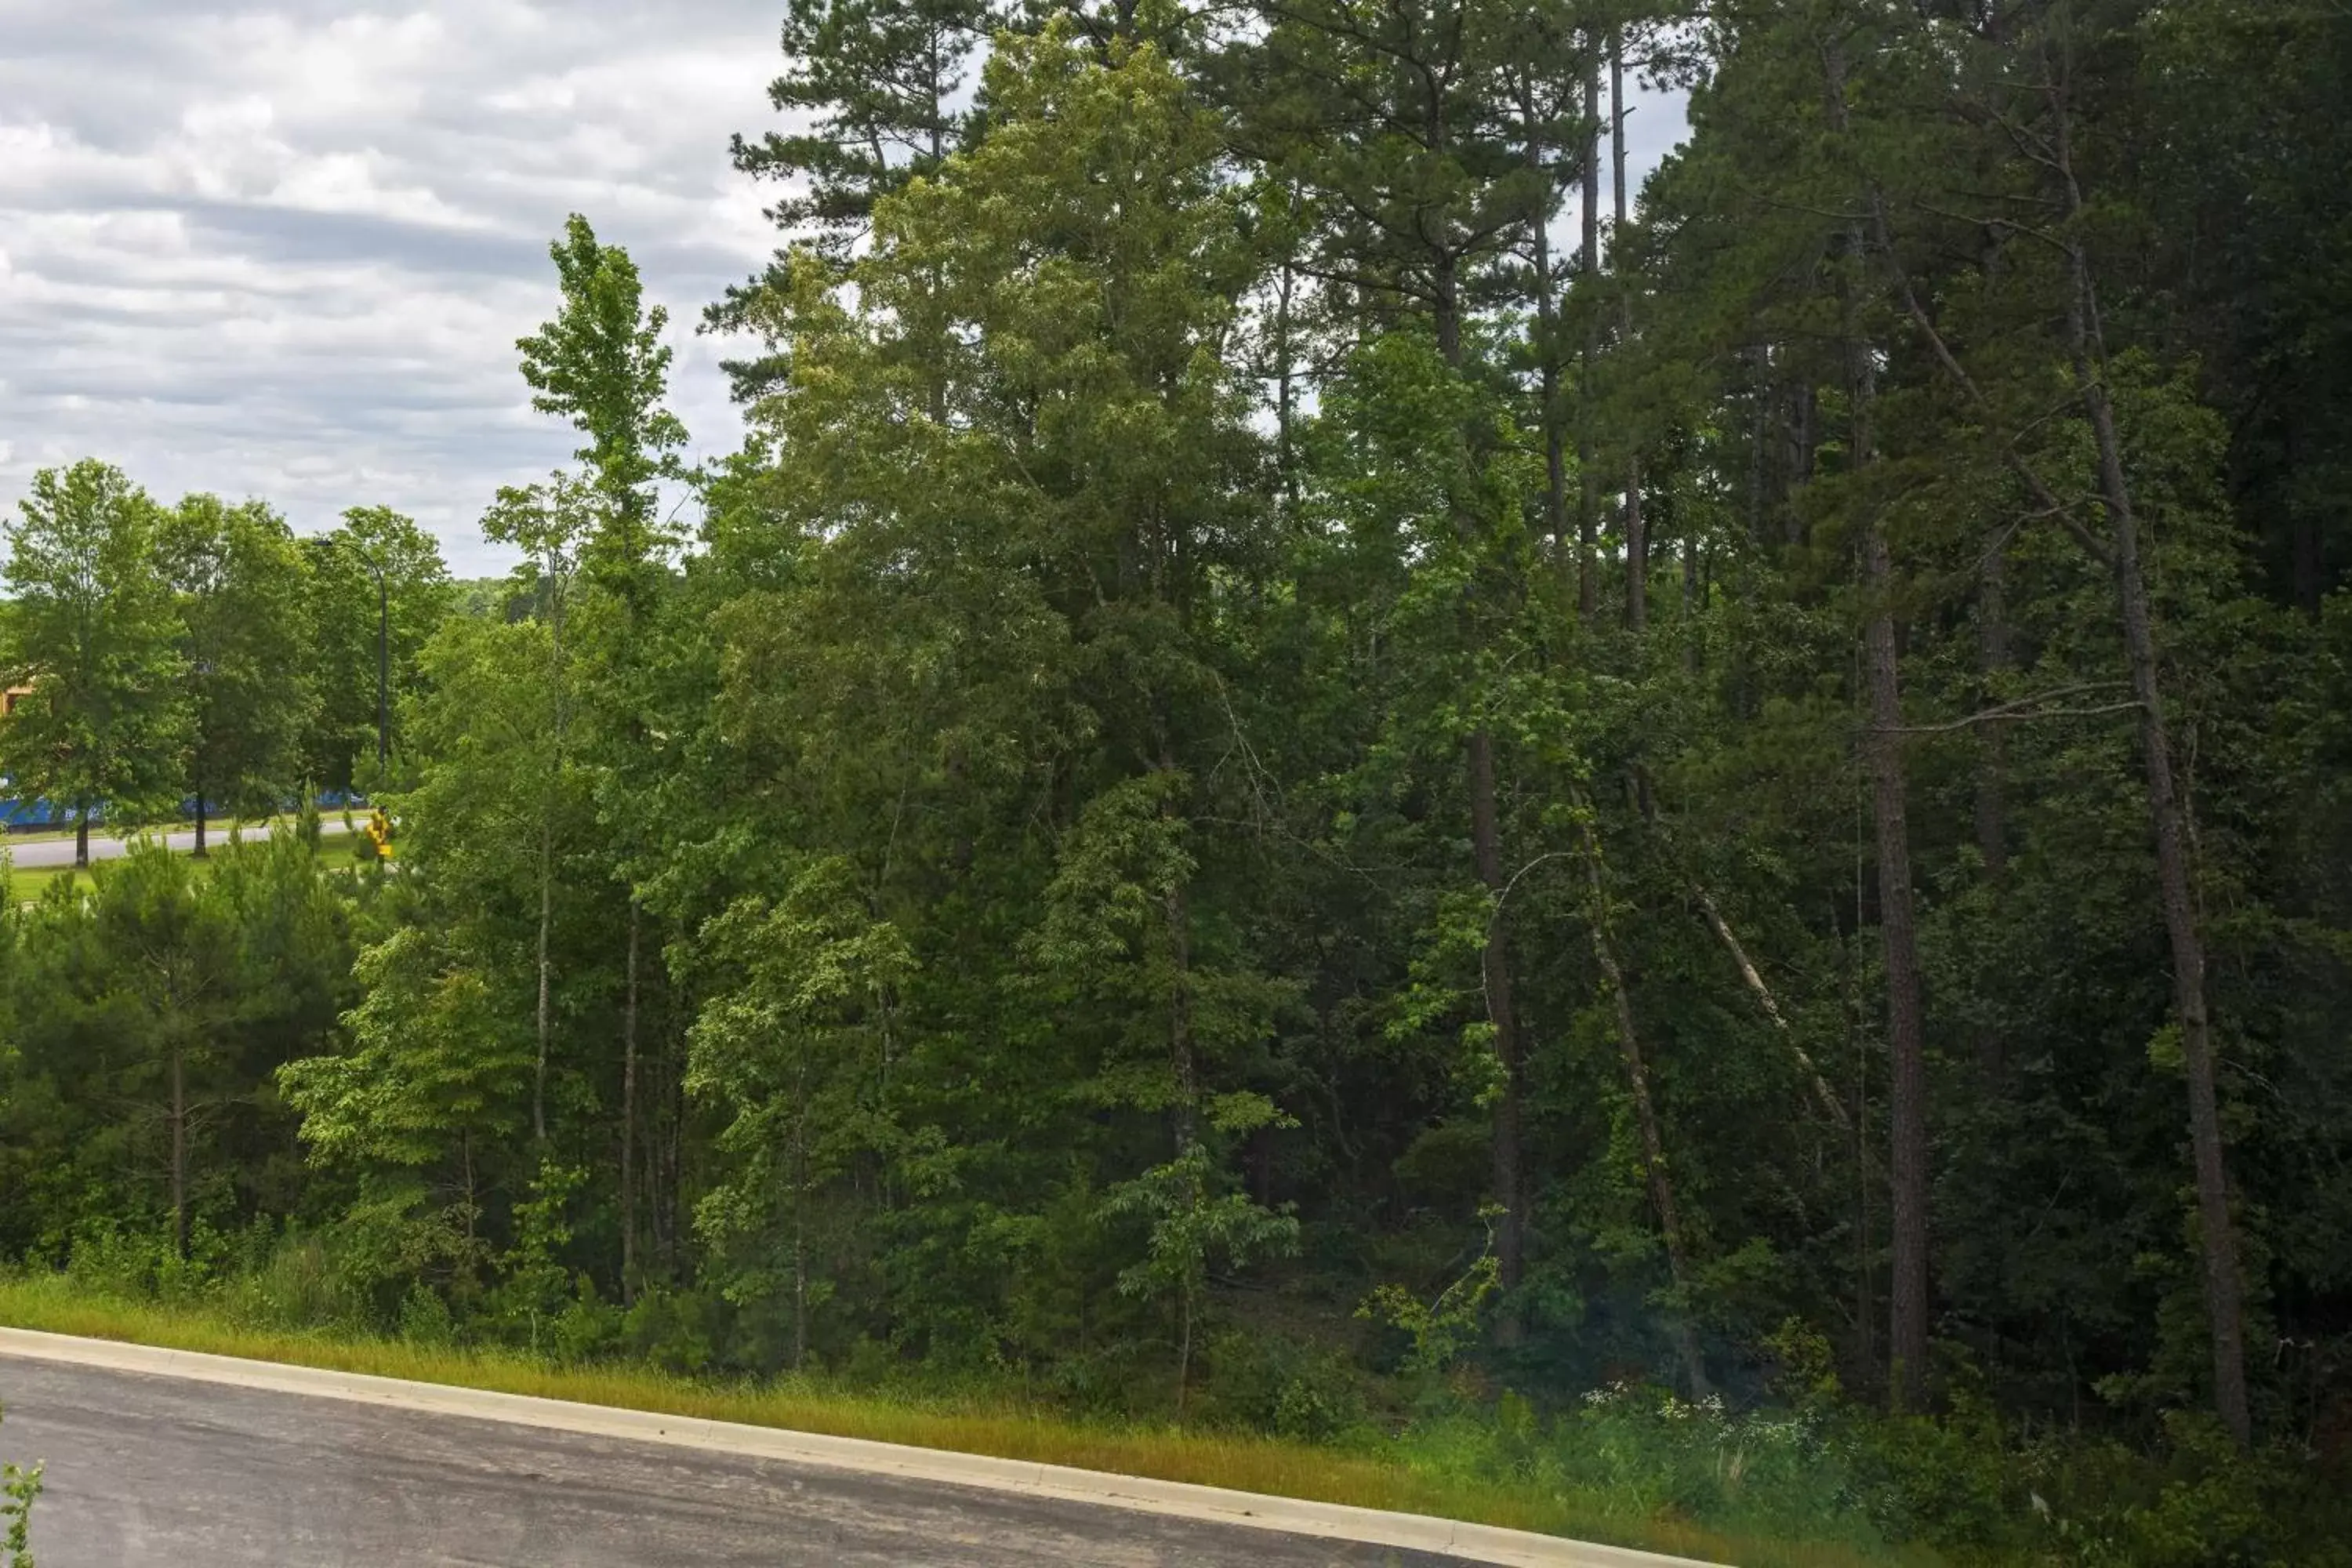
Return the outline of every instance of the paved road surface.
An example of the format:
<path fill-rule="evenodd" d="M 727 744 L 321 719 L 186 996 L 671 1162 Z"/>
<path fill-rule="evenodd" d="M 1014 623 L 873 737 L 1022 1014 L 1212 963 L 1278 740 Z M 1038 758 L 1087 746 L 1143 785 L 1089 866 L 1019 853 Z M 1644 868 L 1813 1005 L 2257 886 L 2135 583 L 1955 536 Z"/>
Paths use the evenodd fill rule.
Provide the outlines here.
<path fill-rule="evenodd" d="M 65 867 L 74 863 L 75 849 L 73 838 L 21 840 L 0 837 L 0 848 L 6 849 L 16 867 L 26 868 Z M 117 858 L 128 853 L 128 842 L 93 831 L 89 850 L 93 860 Z M 193 829 L 163 835 L 165 844 L 176 851 L 193 850 L 196 839 Z M 321 836 L 343 835 L 347 830 L 339 814 L 321 816 Z M 224 822 L 208 828 L 208 843 L 216 846 L 227 842 L 229 827 Z M 256 830 L 247 829 L 247 837 L 256 837 Z M 290 824 L 284 830 L 292 831 Z"/>
<path fill-rule="evenodd" d="M 924 1482 L 143 1374 L 0 1356 L 0 1456 L 47 1462 L 47 1489 L 35 1509 L 32 1544 L 42 1568 L 327 1568 L 331 1565 L 457 1564 L 525 1568 L 698 1568 L 707 1565 L 984 1568 L 1062 1564 L 1132 1568 L 1453 1568 L 1454 1559 Z"/>

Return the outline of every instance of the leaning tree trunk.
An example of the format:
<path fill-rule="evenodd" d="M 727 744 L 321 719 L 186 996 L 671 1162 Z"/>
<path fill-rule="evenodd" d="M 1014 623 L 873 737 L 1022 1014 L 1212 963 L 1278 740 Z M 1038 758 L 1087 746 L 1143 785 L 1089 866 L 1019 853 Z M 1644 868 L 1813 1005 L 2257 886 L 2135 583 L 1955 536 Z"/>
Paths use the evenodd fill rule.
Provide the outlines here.
<path fill-rule="evenodd" d="M 2242 1287 L 2219 1108 L 2216 1066 L 2205 993 L 2206 958 L 2189 867 L 2189 816 L 2176 784 L 2137 532 L 2116 447 L 2112 414 L 2095 382 L 2085 393 L 2101 452 L 2102 489 L 2114 525 L 2116 572 L 2133 694 L 2139 707 L 2139 726 L 2164 916 L 2172 953 L 2176 1010 L 2180 1023 L 2217 1409 L 2241 1446 L 2251 1441 L 2251 1417 L 2244 1361 Z"/>
<path fill-rule="evenodd" d="M 2205 976 L 2207 963 L 2189 863 L 2194 823 L 2176 781 L 2139 531 L 2105 373 L 2106 359 L 2095 284 L 2082 232 L 2084 202 L 2073 167 L 2070 117 L 2062 86 L 2050 90 L 2056 132 L 2056 169 L 2064 199 L 2070 282 L 2066 316 L 2074 380 L 2095 443 L 2101 499 L 2110 524 L 2112 557 L 2132 691 L 2137 706 L 2162 909 L 2172 955 L 2175 1005 L 2180 1028 L 2217 1411 L 2241 1447 L 2251 1442 L 2252 1423 L 2244 1355 L 2243 1284 L 2230 1195 Z"/>
<path fill-rule="evenodd" d="M 1595 953 L 1614 1004 L 1622 1060 L 1626 1072 L 1648 1193 L 1658 1219 L 1671 1281 L 1679 1299 L 1669 1320 L 1669 1334 L 1684 1369 L 1687 1389 L 1695 1401 L 1706 1398 L 1712 1390 L 1690 1320 L 1690 1270 L 1687 1245 L 1632 1005 L 1629 987 L 1609 925 L 1607 891 L 1597 837 L 1589 823 L 1583 828 L 1586 862 L 1593 902 L 1591 924 Z"/>

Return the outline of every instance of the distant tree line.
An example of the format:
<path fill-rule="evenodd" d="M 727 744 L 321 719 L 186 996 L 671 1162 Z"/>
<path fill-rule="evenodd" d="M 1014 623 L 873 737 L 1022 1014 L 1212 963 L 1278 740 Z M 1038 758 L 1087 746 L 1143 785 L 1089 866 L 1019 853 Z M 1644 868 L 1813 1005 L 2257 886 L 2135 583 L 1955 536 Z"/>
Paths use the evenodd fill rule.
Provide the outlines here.
<path fill-rule="evenodd" d="M 6 531 L 5 603 L 0 605 L 0 675 L 17 695 L 0 724 L 0 769 L 19 801 L 43 800 L 77 825 L 78 863 L 88 864 L 88 831 L 98 817 L 122 827 L 192 813 L 203 854 L 211 816 L 264 816 L 287 808 L 307 788 L 348 791 L 385 776 L 376 749 L 389 736 L 390 694 L 413 689 L 421 647 L 450 606 L 449 579 L 433 540 L 411 521 L 383 508 L 353 508 L 336 530 L 300 540 L 268 505 L 194 494 L 170 507 L 156 502 L 115 467 L 92 459 L 38 473 Z M 385 733 L 379 735 L 379 677 L 386 682 Z"/>

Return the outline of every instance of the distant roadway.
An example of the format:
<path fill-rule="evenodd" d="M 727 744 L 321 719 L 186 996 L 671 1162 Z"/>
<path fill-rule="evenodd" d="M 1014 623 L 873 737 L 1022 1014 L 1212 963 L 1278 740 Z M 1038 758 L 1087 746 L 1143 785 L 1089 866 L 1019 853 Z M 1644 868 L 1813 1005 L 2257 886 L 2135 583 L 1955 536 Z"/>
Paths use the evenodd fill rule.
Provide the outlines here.
<path fill-rule="evenodd" d="M 76 857 L 73 837 L 54 838 L 45 836 L 35 837 L 0 837 L 0 849 L 5 849 L 16 867 L 30 869 L 71 866 Z M 131 842 L 94 829 L 89 841 L 91 860 L 119 858 L 128 853 Z M 188 851 L 194 849 L 196 837 L 192 829 L 162 834 L 163 841 L 173 850 Z M 320 816 L 321 836 L 339 836 L 348 831 L 339 814 Z M 229 837 L 228 824 L 221 823 L 208 826 L 207 845 L 224 845 Z M 263 831 L 257 825 L 245 830 L 247 837 L 257 837 Z M 285 822 L 278 830 L 293 832 L 293 824 Z"/>
<path fill-rule="evenodd" d="M 31 1543 L 41 1568 L 331 1568 L 334 1565 L 494 1564 L 503 1568 L 1027 1568 L 1043 1563 L 1184 1568 L 1458 1568 L 1458 1558 L 918 1479 L 114 1369 L 22 1358 L 0 1349 L 0 1458 L 47 1461 L 47 1488 L 34 1509 Z"/>

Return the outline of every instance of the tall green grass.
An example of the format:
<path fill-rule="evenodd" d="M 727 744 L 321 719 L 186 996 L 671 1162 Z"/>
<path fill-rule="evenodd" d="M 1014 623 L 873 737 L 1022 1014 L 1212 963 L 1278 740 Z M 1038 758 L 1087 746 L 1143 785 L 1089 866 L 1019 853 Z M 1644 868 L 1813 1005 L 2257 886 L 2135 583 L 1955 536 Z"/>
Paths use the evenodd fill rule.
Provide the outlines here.
<path fill-rule="evenodd" d="M 1935 1563 L 1931 1553 L 1874 1549 L 1864 1530 L 1728 1530 L 1686 1516 L 1674 1486 L 1629 1485 L 1624 1466 L 1528 1462 L 1538 1446 L 1528 1436 L 1523 1454 L 1492 1453 L 1472 1429 L 1434 1429 L 1374 1451 L 1346 1451 L 1250 1436 L 1145 1425 L 1080 1421 L 1041 1409 L 1005 1408 L 1003 1399 L 965 1394 L 866 1394 L 803 1378 L 753 1384 L 695 1381 L 631 1365 L 559 1366 L 509 1351 L 424 1344 L 402 1339 L 252 1325 L 203 1301 L 161 1304 L 97 1293 L 59 1274 L 0 1279 L 0 1322 L 16 1327 L 530 1395 L 877 1440 L 1487 1523 L 1757 1568 L 1853 1568 L 1878 1563 Z M 1653 1461 L 1627 1455 L 1646 1474 Z"/>

